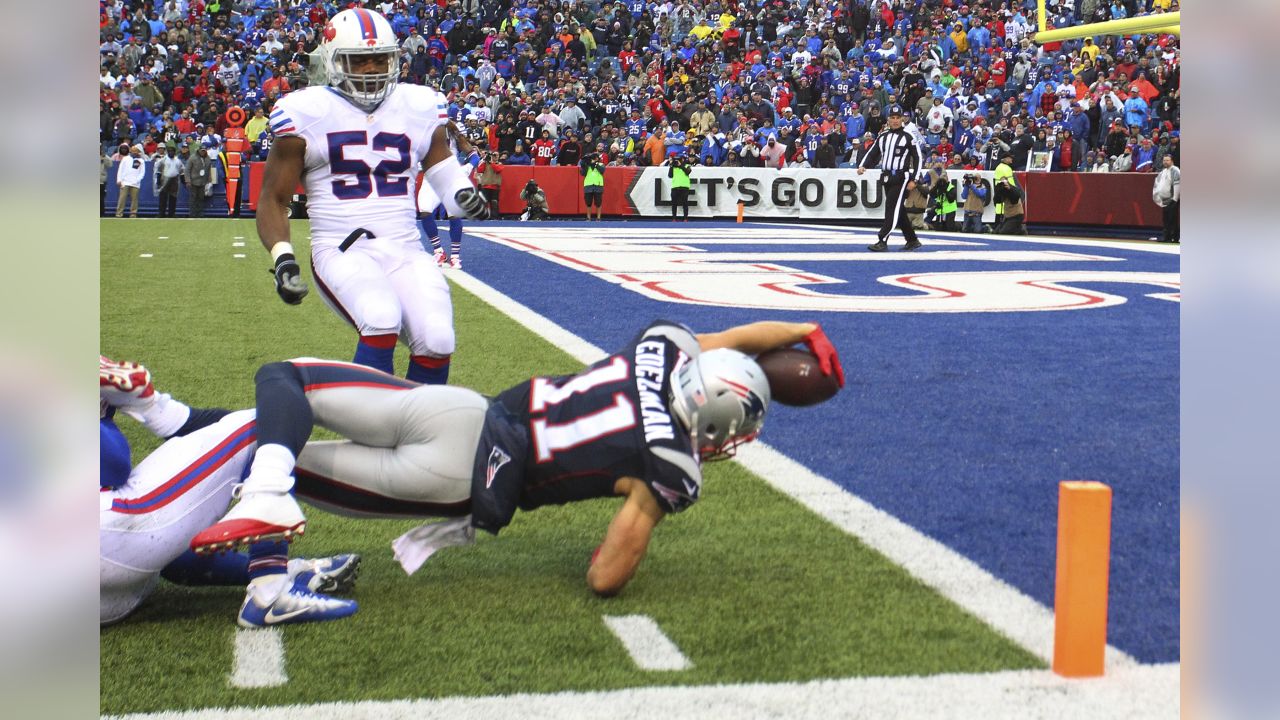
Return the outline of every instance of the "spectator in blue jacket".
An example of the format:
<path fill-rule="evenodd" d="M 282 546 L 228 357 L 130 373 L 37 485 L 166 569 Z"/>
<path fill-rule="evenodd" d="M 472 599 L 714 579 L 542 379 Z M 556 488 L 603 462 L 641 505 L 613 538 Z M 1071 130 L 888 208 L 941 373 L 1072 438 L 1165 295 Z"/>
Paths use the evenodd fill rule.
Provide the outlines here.
<path fill-rule="evenodd" d="M 1150 108 L 1148 104 L 1140 95 L 1136 86 L 1131 89 L 1130 97 L 1124 102 L 1125 124 L 1129 127 L 1137 127 L 1145 130 L 1149 119 Z"/>

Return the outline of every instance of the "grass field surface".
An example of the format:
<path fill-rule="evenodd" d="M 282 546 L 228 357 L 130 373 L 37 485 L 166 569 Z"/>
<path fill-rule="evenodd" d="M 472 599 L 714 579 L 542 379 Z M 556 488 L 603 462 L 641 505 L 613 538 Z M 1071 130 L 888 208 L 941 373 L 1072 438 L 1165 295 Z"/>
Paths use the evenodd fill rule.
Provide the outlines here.
<path fill-rule="evenodd" d="M 842 678 L 984 673 L 1044 668 L 1043 662 L 855 539 L 732 463 L 708 466 L 702 502 L 662 523 L 636 577 L 620 597 L 601 601 L 588 591 L 584 578 L 587 562 L 619 501 L 604 500 L 521 513 L 500 536 L 441 553 L 408 578 L 391 557 L 389 542 L 415 523 L 347 520 L 310 509 L 307 535 L 293 546 L 304 557 L 358 551 L 366 560 L 355 593 L 361 611 L 350 620 L 282 629 L 287 684 L 265 689 L 239 689 L 228 683 L 234 661 L 235 615 L 244 594 L 240 588 L 184 588 L 163 583 L 132 618 L 101 631 L 101 709 L 112 714 L 223 707 L 614 690 L 639 687 L 795 682 Z M 138 360 L 151 368 L 158 388 L 194 406 L 251 407 L 253 374 L 261 363 L 302 355 L 350 360 L 355 334 L 312 293 L 298 308 L 277 299 L 251 221 L 106 221 L 102 222 L 101 351 L 112 358 Z M 492 394 L 531 375 L 573 372 L 581 363 L 455 285 L 453 297 L 458 341 L 450 382 Z M 692 664 L 686 671 L 641 671 L 602 619 L 606 616 L 643 615 L 652 618 Z M 121 421 L 137 460 L 159 444 L 135 423 Z M 294 222 L 295 247 L 306 256 L 306 222 Z M 407 353 L 398 349 L 398 366 L 403 369 Z"/>

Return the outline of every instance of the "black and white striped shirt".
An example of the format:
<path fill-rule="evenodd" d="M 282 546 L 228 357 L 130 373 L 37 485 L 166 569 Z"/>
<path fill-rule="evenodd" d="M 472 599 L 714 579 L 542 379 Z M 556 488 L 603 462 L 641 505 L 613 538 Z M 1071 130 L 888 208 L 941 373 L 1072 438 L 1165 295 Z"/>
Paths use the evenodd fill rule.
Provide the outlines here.
<path fill-rule="evenodd" d="M 859 163 L 860 168 L 874 167 L 878 164 L 883 173 L 894 175 L 905 174 L 908 179 L 919 179 L 923 166 L 923 157 L 920 145 L 913 136 L 904 127 L 896 130 L 886 129 L 882 131 L 871 148 Z"/>

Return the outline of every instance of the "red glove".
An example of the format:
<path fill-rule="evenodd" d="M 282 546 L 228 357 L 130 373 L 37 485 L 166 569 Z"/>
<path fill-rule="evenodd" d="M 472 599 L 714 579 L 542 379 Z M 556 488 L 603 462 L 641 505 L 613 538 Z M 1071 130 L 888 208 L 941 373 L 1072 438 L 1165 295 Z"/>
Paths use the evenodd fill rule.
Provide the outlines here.
<path fill-rule="evenodd" d="M 839 387 L 843 388 L 845 383 L 843 370 L 836 350 L 820 326 L 815 323 L 818 327 L 802 339 L 811 352 L 818 358 L 821 369 L 824 375 L 835 374 Z"/>

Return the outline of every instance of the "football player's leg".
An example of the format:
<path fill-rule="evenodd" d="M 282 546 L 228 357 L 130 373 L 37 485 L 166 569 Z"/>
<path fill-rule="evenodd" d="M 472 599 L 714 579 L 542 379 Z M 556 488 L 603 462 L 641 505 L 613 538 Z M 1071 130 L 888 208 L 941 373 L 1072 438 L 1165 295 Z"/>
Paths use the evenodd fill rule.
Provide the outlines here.
<path fill-rule="evenodd" d="M 407 378 L 425 384 L 443 384 L 447 382 L 451 356 L 455 347 L 450 289 L 446 281 L 425 256 L 411 258 L 389 275 L 390 285 L 399 296 L 403 310 L 402 324 L 404 339 L 411 353 Z"/>
<path fill-rule="evenodd" d="M 459 516 L 467 513 L 473 461 L 488 402 L 480 395 L 466 388 L 422 386 L 395 396 L 397 407 L 393 415 L 398 438 L 392 447 L 377 447 L 346 441 L 309 442 L 298 459 L 297 472 L 298 494 L 310 503 L 342 514 L 385 517 Z"/>
<path fill-rule="evenodd" d="M 353 361 L 389 373 L 393 372 L 393 358 L 396 339 L 401 329 L 400 321 L 401 311 L 399 300 L 387 283 L 387 276 L 376 259 L 354 248 L 344 253 L 334 247 L 318 249 L 313 259 L 313 274 L 326 304 L 356 329 L 360 336 Z"/>
<path fill-rule="evenodd" d="M 240 480 L 253 453 L 256 440 L 253 411 L 233 412 L 216 423 L 185 436 L 169 440 L 139 464 L 123 486 L 101 494 L 100 529 L 100 562 L 101 620 L 105 623 L 120 620 L 137 606 L 154 585 L 162 569 L 184 553 L 192 536 L 218 519 L 231 501 L 233 486 Z"/>
<path fill-rule="evenodd" d="M 305 530 L 305 517 L 291 494 L 294 486 L 294 464 L 315 423 L 337 430 L 372 433 L 380 426 L 388 444 L 394 443 L 394 429 L 386 422 L 378 424 L 380 418 L 393 416 L 395 404 L 382 396 L 414 386 L 409 382 L 361 365 L 304 358 L 264 365 L 255 376 L 256 405 L 258 409 L 258 447 L 248 475 L 239 491 L 241 500 L 219 523 L 200 532 L 192 541 L 191 548 L 199 552 L 233 548 L 246 542 L 287 540 Z M 268 557 L 279 553 L 264 552 Z"/>
<path fill-rule="evenodd" d="M 460 253 L 462 237 L 462 222 L 460 218 L 451 218 L 449 220 L 449 233 L 451 242 L 450 259 L 450 266 L 454 269 L 461 269 Z"/>

